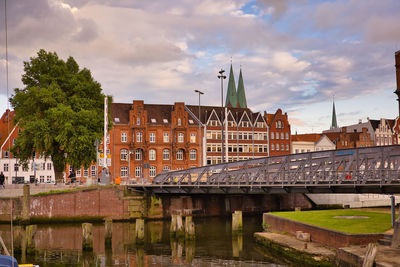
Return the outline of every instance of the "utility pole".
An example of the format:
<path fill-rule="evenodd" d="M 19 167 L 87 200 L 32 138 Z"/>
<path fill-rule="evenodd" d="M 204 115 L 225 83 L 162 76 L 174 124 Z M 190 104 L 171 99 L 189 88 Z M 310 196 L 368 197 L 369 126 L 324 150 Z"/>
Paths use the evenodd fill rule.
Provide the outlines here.
<path fill-rule="evenodd" d="M 203 166 L 202 165 L 202 146 L 201 129 L 201 118 L 200 120 L 201 115 L 200 108 L 201 108 L 200 103 L 200 96 L 204 94 L 204 93 L 198 90 L 193 90 L 197 93 L 198 93 L 199 98 L 198 113 L 199 114 L 198 117 L 199 123 L 198 121 L 199 127 L 199 167 Z"/>
<path fill-rule="evenodd" d="M 224 126 L 223 124 L 224 120 L 224 116 L 223 95 L 223 80 L 226 79 L 226 76 L 222 74 L 225 72 L 221 67 L 221 71 L 220 69 L 219 74 L 217 77 L 221 80 L 221 145 L 222 145 L 221 149 L 221 153 L 222 159 L 221 157 L 221 162 L 222 164 L 225 160 L 224 159 Z"/>

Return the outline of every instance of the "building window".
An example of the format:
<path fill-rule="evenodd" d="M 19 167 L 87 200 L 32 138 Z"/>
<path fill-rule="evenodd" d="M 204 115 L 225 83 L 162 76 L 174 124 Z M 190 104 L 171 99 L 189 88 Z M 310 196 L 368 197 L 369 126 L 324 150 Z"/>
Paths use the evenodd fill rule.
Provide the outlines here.
<path fill-rule="evenodd" d="M 275 139 L 274 138 L 274 132 L 271 132 L 271 140 Z"/>
<path fill-rule="evenodd" d="M 289 151 L 289 146 L 290 145 L 286 144 L 286 151 Z"/>
<path fill-rule="evenodd" d="M 14 171 L 17 171 L 15 172 L 19 171 L 19 166 L 16 162 L 14 165 Z"/>
<path fill-rule="evenodd" d="M 155 143 L 155 133 L 150 133 L 150 143 Z"/>
<path fill-rule="evenodd" d="M 8 172 L 9 168 L 9 167 L 8 163 L 5 163 L 3 168 L 4 172 Z"/>
<path fill-rule="evenodd" d="M 178 118 L 178 126 L 181 126 L 181 120 L 182 119 Z"/>
<path fill-rule="evenodd" d="M 4 151 L 4 158 L 8 158 L 9 156 L 9 151 Z"/>
<path fill-rule="evenodd" d="M 182 133 L 178 133 L 178 141 L 179 143 L 183 143 L 184 141 L 184 134 Z"/>
<path fill-rule="evenodd" d="M 163 160 L 169 160 L 170 158 L 170 154 L 168 149 L 164 149 L 163 152 Z"/>
<path fill-rule="evenodd" d="M 190 150 L 190 160 L 196 160 L 196 150 L 192 149 L 194 150 Z"/>
<path fill-rule="evenodd" d="M 284 144 L 281 144 L 281 151 L 282 151 L 286 150 L 284 148 Z"/>
<path fill-rule="evenodd" d="M 150 149 L 149 152 L 149 160 L 156 160 L 156 150 L 152 149 Z"/>
<path fill-rule="evenodd" d="M 136 124 L 139 125 L 141 124 L 141 121 L 140 117 L 137 117 L 137 119 Z"/>
<path fill-rule="evenodd" d="M 106 144 L 110 144 L 110 135 L 108 134 L 106 138 L 107 138 L 106 142 L 108 143 Z"/>
<path fill-rule="evenodd" d="M 149 168 L 149 176 L 151 177 L 155 177 L 156 175 L 156 167 L 152 166 Z"/>
<path fill-rule="evenodd" d="M 196 141 L 196 134 L 195 133 L 191 133 L 190 136 L 190 143 L 195 143 Z"/>
<path fill-rule="evenodd" d="M 40 176 L 40 183 L 44 183 L 44 176 Z"/>
<path fill-rule="evenodd" d="M 138 148 L 135 152 L 135 160 L 141 160 L 142 158 L 142 151 L 139 149 Z"/>
<path fill-rule="evenodd" d="M 47 183 L 50 183 L 51 181 L 52 176 L 51 178 L 51 176 L 47 176 Z"/>
<path fill-rule="evenodd" d="M 88 169 L 84 169 L 83 175 L 84 177 L 88 177 L 89 175 L 89 169 L 87 168 Z"/>
<path fill-rule="evenodd" d="M 169 171 L 170 170 L 169 166 L 165 165 L 167 166 L 163 166 L 163 171 Z"/>
<path fill-rule="evenodd" d="M 286 133 L 286 140 L 289 140 L 289 133 Z"/>
<path fill-rule="evenodd" d="M 271 144 L 271 151 L 274 151 L 275 149 L 275 145 L 273 144 Z"/>
<path fill-rule="evenodd" d="M 121 142 L 127 142 L 127 133 L 126 132 L 122 132 L 121 135 Z"/>
<path fill-rule="evenodd" d="M 128 152 L 126 149 L 122 149 L 121 152 L 121 160 L 126 161 L 127 160 Z"/>
<path fill-rule="evenodd" d="M 276 128 L 279 129 L 284 128 L 284 123 L 283 122 L 279 120 L 279 121 L 276 122 Z"/>
<path fill-rule="evenodd" d="M 135 177 L 141 177 L 141 167 L 135 167 Z"/>
<path fill-rule="evenodd" d="M 52 163 L 47 163 L 47 170 L 52 170 Z"/>
<path fill-rule="evenodd" d="M 121 177 L 128 177 L 128 168 L 126 167 L 121 167 L 121 174 L 120 172 Z"/>
<path fill-rule="evenodd" d="M 142 141 L 142 132 L 138 132 L 136 135 L 136 142 L 141 143 Z"/>
<path fill-rule="evenodd" d="M 276 147 L 276 151 L 279 151 L 280 149 L 279 144 L 277 144 Z"/>
<path fill-rule="evenodd" d="M 94 166 L 91 166 L 91 176 L 94 177 L 96 176 L 96 166 L 92 165 Z"/>
<path fill-rule="evenodd" d="M 281 140 L 284 140 L 284 134 L 285 133 L 281 132 Z"/>
<path fill-rule="evenodd" d="M 76 177 L 81 177 L 81 169 L 77 169 L 76 172 Z"/>
<path fill-rule="evenodd" d="M 176 156 L 177 154 L 177 160 L 183 160 L 183 150 L 178 150 Z"/>
<path fill-rule="evenodd" d="M 164 133 L 163 135 L 163 139 L 164 143 L 168 143 L 169 141 L 169 133 Z"/>

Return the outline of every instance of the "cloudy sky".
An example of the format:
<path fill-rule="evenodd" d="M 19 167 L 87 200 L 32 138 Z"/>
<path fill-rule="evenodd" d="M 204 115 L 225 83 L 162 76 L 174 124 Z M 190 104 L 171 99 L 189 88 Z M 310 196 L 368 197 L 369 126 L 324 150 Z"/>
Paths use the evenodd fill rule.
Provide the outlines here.
<path fill-rule="evenodd" d="M 250 0 L 176 0 L 162 1 L 134 0 L 7 0 L 9 68 L 9 95 L 17 87 L 22 87 L 21 78 L 23 63 L 36 54 L 40 48 L 56 52 L 63 60 L 72 55 L 81 67 L 89 68 L 96 80 L 100 82 L 105 93 L 113 95 L 114 101 L 128 103 L 138 98 L 148 103 L 172 104 L 177 101 L 198 105 L 198 97 L 194 92 L 195 88 L 206 93 L 201 100 L 203 105 L 220 105 L 220 83 L 216 76 L 221 68 L 228 70 L 232 61 L 237 83 L 240 66 L 243 72 L 248 106 L 254 111 L 266 111 L 271 114 L 279 108 L 288 113 L 293 133 L 319 132 L 330 127 L 333 96 L 335 100 L 339 126 L 356 123 L 367 118 L 395 118 L 398 114 L 398 107 L 393 92 L 396 86 L 395 81 L 394 54 L 400 47 L 400 0 L 394 0 Z M 6 90 L 4 0 L 0 0 L 0 113 L 4 112 L 7 106 Z"/>

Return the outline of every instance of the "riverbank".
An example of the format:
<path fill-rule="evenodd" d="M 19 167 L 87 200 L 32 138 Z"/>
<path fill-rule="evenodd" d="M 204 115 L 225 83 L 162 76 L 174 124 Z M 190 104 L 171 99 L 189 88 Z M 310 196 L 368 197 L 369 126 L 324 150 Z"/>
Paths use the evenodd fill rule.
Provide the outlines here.
<path fill-rule="evenodd" d="M 320 244 L 313 242 L 307 242 L 296 239 L 294 236 L 287 234 L 268 232 L 254 233 L 255 240 L 276 254 L 279 254 L 290 262 L 296 263 L 302 266 L 362 266 L 367 247 L 366 245 L 358 246 L 352 246 L 336 249 L 332 248 L 328 248 Z M 378 244 L 375 262 L 375 267 L 393 267 L 400 266 L 400 249 L 396 249 L 386 246 Z"/>

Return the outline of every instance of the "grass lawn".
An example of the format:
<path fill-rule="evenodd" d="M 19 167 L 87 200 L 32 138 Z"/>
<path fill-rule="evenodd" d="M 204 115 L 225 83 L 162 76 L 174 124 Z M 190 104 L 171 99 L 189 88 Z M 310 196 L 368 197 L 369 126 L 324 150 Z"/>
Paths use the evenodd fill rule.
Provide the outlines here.
<path fill-rule="evenodd" d="M 309 211 L 287 212 L 271 212 L 271 214 L 283 217 L 305 223 L 348 233 L 358 233 L 362 234 L 369 233 L 382 233 L 392 228 L 391 223 L 391 213 L 386 213 L 376 212 L 347 209 L 340 209 L 338 210 L 323 210 Z M 336 216 L 367 216 L 367 219 L 347 219 L 333 218 Z"/>

